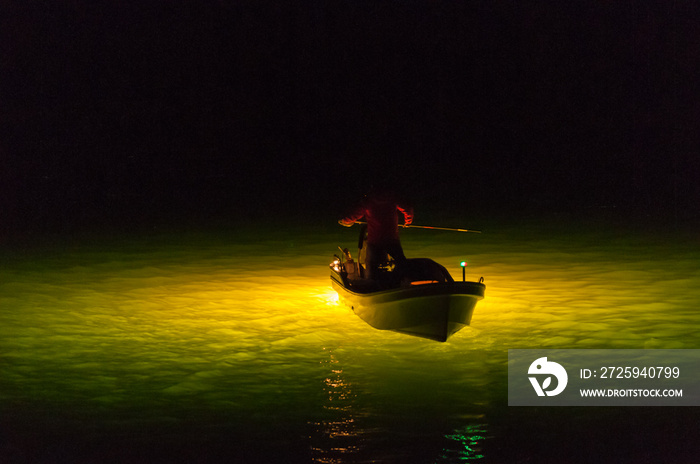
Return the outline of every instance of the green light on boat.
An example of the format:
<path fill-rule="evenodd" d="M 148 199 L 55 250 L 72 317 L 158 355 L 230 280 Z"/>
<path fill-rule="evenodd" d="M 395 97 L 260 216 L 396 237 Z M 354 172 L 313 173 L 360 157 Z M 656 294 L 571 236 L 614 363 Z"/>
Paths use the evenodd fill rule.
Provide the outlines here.
<path fill-rule="evenodd" d="M 465 267 L 467 265 L 466 261 L 463 261 L 460 263 L 461 267 Z"/>

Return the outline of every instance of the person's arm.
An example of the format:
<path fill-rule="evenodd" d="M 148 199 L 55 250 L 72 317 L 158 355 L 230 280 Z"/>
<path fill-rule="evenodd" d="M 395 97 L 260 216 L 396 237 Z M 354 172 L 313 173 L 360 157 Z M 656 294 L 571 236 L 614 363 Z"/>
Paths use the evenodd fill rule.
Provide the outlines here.
<path fill-rule="evenodd" d="M 362 218 L 365 214 L 365 209 L 363 204 L 354 210 L 351 214 L 342 219 L 338 221 L 341 225 L 348 227 L 352 226 L 356 221 Z"/>
<path fill-rule="evenodd" d="M 397 205 L 398 210 L 402 213 L 403 213 L 404 219 L 404 226 L 407 226 L 411 224 L 413 220 L 414 213 L 413 208 L 409 206 L 405 206 Z"/>

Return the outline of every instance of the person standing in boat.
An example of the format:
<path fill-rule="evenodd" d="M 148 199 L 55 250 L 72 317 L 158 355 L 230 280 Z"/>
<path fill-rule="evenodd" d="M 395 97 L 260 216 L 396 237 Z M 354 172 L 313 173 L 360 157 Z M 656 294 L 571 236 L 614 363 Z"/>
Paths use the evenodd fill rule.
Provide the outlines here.
<path fill-rule="evenodd" d="M 398 199 L 392 191 L 374 190 L 363 198 L 359 206 L 347 216 L 339 221 L 341 225 L 349 227 L 364 217 L 367 224 L 366 258 L 367 272 L 367 278 L 376 280 L 380 277 L 379 266 L 385 262 L 388 254 L 393 258 L 396 266 L 395 270 L 399 276 L 407 261 L 400 242 L 398 227 L 398 213 L 402 212 L 404 219 L 404 227 L 410 225 L 413 220 L 413 208 Z"/>

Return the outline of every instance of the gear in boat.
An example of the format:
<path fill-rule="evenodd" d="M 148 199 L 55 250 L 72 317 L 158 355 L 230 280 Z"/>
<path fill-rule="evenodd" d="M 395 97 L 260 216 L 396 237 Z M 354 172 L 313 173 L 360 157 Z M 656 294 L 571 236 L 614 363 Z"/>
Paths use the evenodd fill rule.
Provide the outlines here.
<path fill-rule="evenodd" d="M 359 293 L 367 293 L 396 288 L 402 288 L 419 285 L 455 282 L 445 267 L 430 259 L 424 258 L 416 258 L 408 259 L 404 267 L 398 268 L 389 255 L 386 260 L 379 268 L 378 279 L 366 279 L 366 268 L 363 261 L 355 261 L 347 248 L 341 249 L 342 257 L 336 255 L 331 267 L 341 276 L 343 283 L 347 288 Z"/>

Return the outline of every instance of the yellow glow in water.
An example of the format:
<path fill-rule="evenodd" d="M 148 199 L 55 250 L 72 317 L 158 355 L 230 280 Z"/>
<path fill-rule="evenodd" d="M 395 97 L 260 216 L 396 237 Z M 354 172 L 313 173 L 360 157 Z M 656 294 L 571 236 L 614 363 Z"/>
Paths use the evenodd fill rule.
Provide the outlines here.
<path fill-rule="evenodd" d="M 483 436 L 483 408 L 504 389 L 505 354 L 510 348 L 698 348 L 700 287 L 699 252 L 685 244 L 607 242 L 585 238 L 555 237 L 525 242 L 484 234 L 476 244 L 438 235 L 430 241 L 404 238 L 404 249 L 409 257 L 430 257 L 443 264 L 453 263 L 453 278 L 466 268 L 455 266 L 467 252 L 470 256 L 468 281 L 485 276 L 486 296 L 476 307 L 471 324 L 443 344 L 404 335 L 375 330 L 342 305 L 330 285 L 328 263 L 337 245 L 337 237 L 308 241 L 280 253 L 285 244 L 274 240 L 237 244 L 141 247 L 136 251 L 73 251 L 13 262 L 0 268 L 0 375 L 2 400 L 52 411 L 46 416 L 64 418 L 61 411 L 69 410 L 77 417 L 99 417 L 99 423 L 124 424 L 124 418 L 158 424 L 181 424 L 207 411 L 225 424 L 256 419 L 264 430 L 279 423 L 307 424 L 313 429 L 310 445 L 318 462 L 342 462 L 344 453 L 358 453 L 384 416 L 392 427 L 408 422 L 411 434 L 434 423 L 475 411 L 465 426 L 446 436 L 473 456 L 481 456 L 470 437 Z"/>

